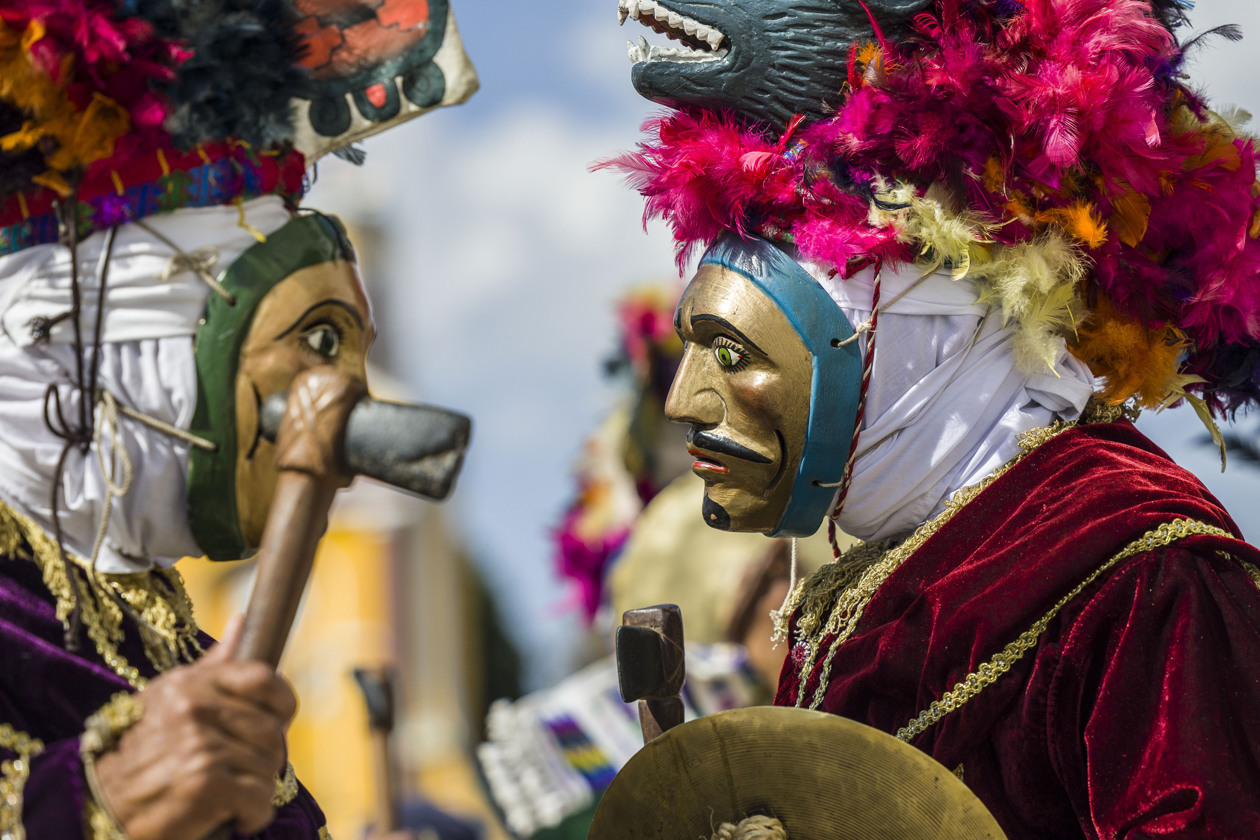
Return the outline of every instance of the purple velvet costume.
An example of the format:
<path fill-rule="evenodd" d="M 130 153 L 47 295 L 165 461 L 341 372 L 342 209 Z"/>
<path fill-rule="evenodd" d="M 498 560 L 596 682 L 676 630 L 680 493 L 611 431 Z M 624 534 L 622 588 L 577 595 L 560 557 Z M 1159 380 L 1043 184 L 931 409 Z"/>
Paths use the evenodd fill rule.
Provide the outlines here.
<path fill-rule="evenodd" d="M 119 691 L 134 690 L 168 667 L 193 658 L 213 640 L 193 628 L 179 576 L 172 571 L 155 571 L 144 574 L 99 576 L 118 592 L 131 591 L 136 600 L 127 599 L 136 612 L 177 617 L 173 631 L 164 641 L 151 631 L 144 639 L 137 623 L 118 610 L 112 623 L 107 615 L 113 603 L 77 564 L 71 572 L 79 585 L 82 623 L 75 635 L 78 650 L 67 650 L 66 623 L 58 617 L 58 606 L 67 607 L 65 567 L 53 551 L 6 509 L 0 517 L 0 681 L 0 835 L 42 839 L 94 837 L 85 820 L 88 793 L 78 746 L 85 720 Z M 259 836 L 268 840 L 327 837 L 322 813 L 308 792 L 293 780 L 290 768 L 287 794 L 276 793 L 288 801 L 278 808 L 276 820 Z"/>

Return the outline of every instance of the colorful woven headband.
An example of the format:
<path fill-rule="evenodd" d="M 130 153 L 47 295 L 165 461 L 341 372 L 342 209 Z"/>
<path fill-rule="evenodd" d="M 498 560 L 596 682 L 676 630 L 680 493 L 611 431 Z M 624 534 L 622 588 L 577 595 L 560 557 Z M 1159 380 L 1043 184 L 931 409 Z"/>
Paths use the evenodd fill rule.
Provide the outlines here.
<path fill-rule="evenodd" d="M 53 213 L 73 196 L 80 239 L 92 231 L 187 206 L 223 204 L 274 192 L 294 203 L 302 196 L 304 166 L 328 151 L 355 158 L 350 143 L 439 106 L 460 103 L 476 89 L 476 76 L 467 60 L 447 0 L 347 0 L 331 5 L 302 0 L 7 0 L 0 9 L 0 254 L 55 240 L 71 216 Z"/>

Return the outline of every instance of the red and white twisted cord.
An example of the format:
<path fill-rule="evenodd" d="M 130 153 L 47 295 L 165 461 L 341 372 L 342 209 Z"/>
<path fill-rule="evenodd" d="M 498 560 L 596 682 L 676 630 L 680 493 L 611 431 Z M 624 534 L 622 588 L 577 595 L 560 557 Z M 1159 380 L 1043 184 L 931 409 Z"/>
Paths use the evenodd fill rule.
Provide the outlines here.
<path fill-rule="evenodd" d="M 857 333 L 868 332 L 867 346 L 863 366 L 856 417 L 848 457 L 839 484 L 839 490 L 836 502 L 828 516 L 828 537 L 833 550 L 833 555 L 837 560 L 842 553 L 838 545 L 835 519 L 841 512 L 849 491 L 856 457 L 860 431 L 863 425 L 867 394 L 873 363 L 881 287 L 882 264 L 876 267 L 873 285 L 871 315 L 867 322 L 859 326 Z"/>

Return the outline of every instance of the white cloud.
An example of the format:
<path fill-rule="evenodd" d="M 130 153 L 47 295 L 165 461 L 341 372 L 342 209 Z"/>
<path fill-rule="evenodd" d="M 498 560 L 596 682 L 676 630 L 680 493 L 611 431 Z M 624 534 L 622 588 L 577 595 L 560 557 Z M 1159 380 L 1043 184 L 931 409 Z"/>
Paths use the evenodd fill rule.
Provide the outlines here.
<path fill-rule="evenodd" d="M 582 440 L 611 402 L 612 392 L 601 380 L 601 362 L 614 348 L 613 301 L 633 283 L 674 275 L 671 244 L 660 230 L 646 237 L 641 230 L 642 201 L 609 173 L 588 173 L 589 163 L 631 144 L 633 137 L 617 137 L 561 108 L 534 101 L 497 115 L 473 131 L 455 121 L 419 120 L 368 142 L 368 164 L 359 171 L 339 161 L 326 164 L 307 203 L 384 228 L 387 254 L 372 256 L 381 276 L 368 279 L 389 368 L 422 390 L 422 398 L 470 413 L 474 419 L 474 441 L 452 503 L 466 535 L 484 558 L 494 587 L 531 648 L 572 636 L 572 624 L 548 615 L 565 595 L 551 575 L 548 533 L 573 490 L 570 470 Z M 565 663 L 539 660 L 533 677 L 540 683 L 559 675 Z"/>

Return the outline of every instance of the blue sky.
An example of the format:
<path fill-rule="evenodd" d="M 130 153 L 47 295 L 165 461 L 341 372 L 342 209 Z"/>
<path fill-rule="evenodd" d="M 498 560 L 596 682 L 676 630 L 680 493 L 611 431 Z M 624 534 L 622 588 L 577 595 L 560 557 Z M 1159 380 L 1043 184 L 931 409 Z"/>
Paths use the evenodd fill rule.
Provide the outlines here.
<path fill-rule="evenodd" d="M 526 653 L 531 685 L 544 685 L 566 672 L 580 622 L 562 609 L 566 591 L 551 570 L 549 533 L 573 492 L 572 469 L 582 442 L 617 397 L 600 372 L 614 345 L 613 301 L 634 283 L 677 278 L 668 237 L 659 226 L 642 232 L 640 199 L 609 173 L 588 173 L 589 163 L 634 146 L 641 121 L 658 110 L 632 91 L 624 45 L 629 33 L 616 25 L 616 0 L 505 2 L 501 0 L 451 0 L 466 46 L 479 72 L 482 88 L 466 105 L 432 113 L 365 143 L 369 161 L 360 170 L 336 160 L 321 163 L 318 182 L 307 203 L 379 232 L 380 240 L 360 245 L 381 335 L 376 357 L 420 399 L 465 411 L 474 417 L 474 441 L 462 476 L 448 507 L 458 531 L 469 545 Z M 1194 15 L 1195 30 L 1229 22 L 1240 23 L 1251 36 L 1239 45 L 1216 40 L 1192 65 L 1192 75 L 1218 105 L 1237 104 L 1259 115 L 1260 5 L 1252 0 L 1216 0 Z M 1220 494 L 1254 541 L 1260 471 L 1233 468 L 1223 477 L 1210 449 L 1188 444 L 1203 434 L 1192 413 L 1175 412 L 1142 421 L 1144 426 Z"/>

